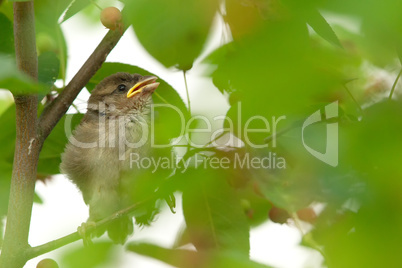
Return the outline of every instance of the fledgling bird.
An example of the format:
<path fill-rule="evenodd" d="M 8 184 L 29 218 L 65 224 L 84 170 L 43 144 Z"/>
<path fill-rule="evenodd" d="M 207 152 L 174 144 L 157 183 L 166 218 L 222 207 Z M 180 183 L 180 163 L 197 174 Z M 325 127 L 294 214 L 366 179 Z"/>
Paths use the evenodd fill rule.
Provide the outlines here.
<path fill-rule="evenodd" d="M 87 112 L 79 125 L 75 130 L 62 156 L 61 170 L 71 181 L 75 183 L 82 192 L 85 203 L 89 205 L 89 217 L 88 222 L 96 222 L 129 205 L 130 201 L 127 195 L 129 180 L 135 180 L 136 170 L 130 170 L 130 154 L 135 153 L 145 157 L 149 153 L 150 143 L 148 139 L 150 116 L 152 100 L 152 94 L 159 85 L 155 76 L 142 76 L 138 74 L 117 73 L 102 80 L 94 89 L 88 101 Z M 109 237 L 116 243 L 124 243 L 128 235 L 133 232 L 133 222 L 131 217 L 125 217 L 107 227 Z"/>

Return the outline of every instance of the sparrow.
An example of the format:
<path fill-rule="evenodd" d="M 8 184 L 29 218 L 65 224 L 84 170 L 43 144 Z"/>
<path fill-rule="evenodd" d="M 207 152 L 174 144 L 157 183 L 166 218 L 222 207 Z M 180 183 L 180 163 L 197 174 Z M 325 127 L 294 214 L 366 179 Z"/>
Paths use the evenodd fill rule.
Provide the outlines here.
<path fill-rule="evenodd" d="M 132 204 L 129 195 L 131 182 L 136 179 L 136 175 L 142 171 L 130 168 L 130 154 L 134 153 L 144 158 L 149 154 L 150 148 L 149 136 L 152 99 L 152 94 L 159 85 L 155 76 L 145 76 L 120 72 L 105 78 L 94 88 L 88 101 L 87 111 L 80 123 L 74 131 L 62 155 L 60 169 L 81 191 L 85 202 L 89 207 L 89 217 L 86 223 L 92 223 L 100 220 Z M 126 216 L 109 225 L 106 230 L 96 230 L 98 236 L 107 231 L 110 238 L 116 243 L 123 244 L 133 231 L 133 217 Z"/>

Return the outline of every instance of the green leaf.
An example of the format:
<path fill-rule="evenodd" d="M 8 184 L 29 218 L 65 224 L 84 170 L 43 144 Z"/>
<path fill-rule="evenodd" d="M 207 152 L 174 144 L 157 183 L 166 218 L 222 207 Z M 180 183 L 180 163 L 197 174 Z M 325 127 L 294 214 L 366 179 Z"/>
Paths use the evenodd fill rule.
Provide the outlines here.
<path fill-rule="evenodd" d="M 0 116 L 13 104 L 13 100 L 11 96 L 10 97 L 6 97 L 0 98 Z"/>
<path fill-rule="evenodd" d="M 317 46 L 312 49 L 306 25 L 304 21 L 297 19 L 272 23 L 268 23 L 265 28 L 249 38 L 241 42 L 234 42 L 217 50 L 206 60 L 212 62 L 211 67 L 213 83 L 223 91 L 231 93 L 229 100 L 232 106 L 228 112 L 228 116 L 235 126 L 240 124 L 241 133 L 233 133 L 243 140 L 245 123 L 251 123 L 249 129 L 265 129 L 263 120 L 257 120 L 257 116 L 267 119 L 270 123 L 282 117 L 294 117 L 305 116 L 314 111 L 311 105 L 321 99 L 329 99 L 331 95 L 341 90 L 342 80 L 351 75 L 351 72 L 345 73 L 345 69 L 352 70 L 354 66 L 347 54 L 337 49 Z M 252 144 L 264 145 L 264 139 L 273 133 L 260 132 L 250 134 Z"/>
<path fill-rule="evenodd" d="M 61 267 L 70 268 L 94 268 L 99 267 L 102 265 L 106 265 L 108 261 L 112 258 L 113 248 L 111 243 L 105 242 L 99 242 L 92 245 L 88 247 L 83 247 L 81 246 L 64 254 L 61 263 L 62 263 Z M 110 265 L 105 267 L 111 267 Z"/>
<path fill-rule="evenodd" d="M 60 78 L 64 80 L 66 71 L 67 61 L 67 47 L 63 32 L 59 23 L 60 17 L 68 6 L 71 0 L 62 0 L 58 1 L 44 0 L 37 0 L 35 3 L 35 25 L 37 46 L 38 54 L 40 55 L 45 52 L 52 52 L 56 53 L 60 61 Z M 50 9 L 53 12 L 49 12 Z"/>
<path fill-rule="evenodd" d="M 188 180 L 188 185 L 183 190 L 183 211 L 188 232 L 192 242 L 198 250 L 233 250 L 248 257 L 249 251 L 249 226 L 239 200 L 236 197 L 233 190 L 224 179 L 227 175 L 224 170 L 212 170 L 199 168 L 190 174 L 185 173 L 192 180 Z"/>
<path fill-rule="evenodd" d="M 41 21 L 41 23 L 45 24 L 50 28 L 55 26 L 55 23 L 57 23 L 60 17 L 69 5 L 71 1 L 72 0 L 61 0 L 57 1 L 47 0 L 35 0 L 34 4 L 35 6 L 35 17 L 36 19 Z"/>
<path fill-rule="evenodd" d="M 183 225 L 180 229 L 176 236 L 175 242 L 174 242 L 173 246 L 174 248 L 178 248 L 190 243 L 191 243 L 191 239 L 188 230 L 187 232 L 187 228 Z"/>
<path fill-rule="evenodd" d="M 402 65 L 402 43 L 399 43 L 398 41 L 396 49 L 397 50 L 397 54 L 400 62 Z"/>
<path fill-rule="evenodd" d="M 211 268 L 222 268 L 226 267 L 235 268 L 270 268 L 268 266 L 252 261 L 246 256 L 240 254 L 234 251 L 228 251 L 210 252 L 202 251 L 198 252 L 194 251 L 177 249 L 170 249 L 146 243 L 131 243 L 127 245 L 127 250 L 134 252 L 138 254 L 157 259 L 175 267 L 188 267 Z"/>
<path fill-rule="evenodd" d="M 400 136 L 402 129 L 402 110 L 401 101 L 393 101 L 385 100 L 374 104 L 366 108 L 359 121 L 339 125 L 339 166 L 335 169 L 331 167 L 326 168 L 321 176 L 320 184 L 324 184 L 323 193 L 323 203 L 329 204 L 319 216 L 312 232 L 314 240 L 323 248 L 326 258 L 328 267 L 379 267 L 400 266 L 399 262 L 392 258 L 401 249 L 397 237 L 401 237 L 402 233 L 398 227 L 402 224 L 400 213 L 401 205 L 399 201 L 402 184 L 400 179 L 402 172 L 399 157 L 402 147 L 402 142 Z M 381 248 L 377 245 L 387 245 Z"/>
<path fill-rule="evenodd" d="M 87 0 L 73 0 L 69 7 L 68 6 L 67 10 L 64 15 L 62 21 L 63 22 L 67 20 L 89 5 L 90 3 L 91 5 L 91 1 Z"/>
<path fill-rule="evenodd" d="M 0 133 L 0 143 L 2 144 L 2 148 L 0 151 L 0 160 L 10 164 L 12 166 L 14 156 L 15 144 L 16 129 L 15 122 L 15 105 L 13 104 L 5 111 L 1 114 L 0 119 L 0 125 L 2 126 L 2 130 Z M 10 168 L 10 172 L 11 170 L 13 168 Z"/>
<path fill-rule="evenodd" d="M 43 204 L 43 201 L 41 197 L 36 193 L 34 193 L 34 202 L 38 204 Z"/>
<path fill-rule="evenodd" d="M 190 69 L 194 61 L 198 56 L 203 48 L 213 20 L 218 8 L 218 1 L 212 0 L 201 1 L 193 0 L 182 1 L 180 0 L 167 1 L 163 0 L 154 0 L 151 5 L 148 0 L 138 0 L 136 1 L 128 1 L 126 8 L 126 17 L 133 26 L 138 39 L 147 51 L 160 62 L 167 67 L 178 65 L 179 69 L 185 70 Z"/>
<path fill-rule="evenodd" d="M 348 162 L 353 164 L 354 167 L 364 173 L 368 173 L 370 177 L 370 182 L 377 191 L 384 191 L 385 196 L 387 192 L 391 193 L 397 189 L 402 189 L 402 181 L 398 179 L 400 174 L 402 177 L 402 166 L 398 164 L 397 158 L 391 157 L 400 153 L 402 146 L 402 141 L 399 134 L 402 130 L 402 111 L 401 100 L 396 101 L 383 101 L 375 104 L 366 109 L 363 117 L 360 123 L 352 128 L 348 129 L 348 144 L 354 144 L 353 150 L 348 150 L 347 145 L 340 148 Z"/>
<path fill-rule="evenodd" d="M 59 74 L 60 62 L 57 56 L 54 52 L 45 52 L 41 54 L 38 58 L 38 81 L 42 83 L 47 85 L 49 89 L 52 87 L 57 78 Z"/>
<path fill-rule="evenodd" d="M 11 23 L 13 20 L 13 3 L 8 1 L 4 1 L 4 2 L 0 4 L 0 12 L 2 12 L 9 20 Z"/>
<path fill-rule="evenodd" d="M 244 189 L 238 189 L 236 193 L 241 202 L 242 208 L 244 213 L 247 217 L 247 219 L 251 227 L 255 227 L 267 221 L 267 214 L 272 206 L 271 202 L 267 199 L 259 195 L 261 194 L 256 194 L 256 191 L 260 191 L 259 184 L 255 181 L 253 181 L 251 186 Z"/>
<path fill-rule="evenodd" d="M 8 206 L 11 176 L 12 176 L 12 164 L 2 159 L 0 161 L 0 220 L 6 215 L 8 210 Z"/>
<path fill-rule="evenodd" d="M 20 95 L 24 94 L 45 93 L 47 91 L 45 86 L 36 82 L 32 79 L 26 75 L 19 71 L 12 57 L 0 53 L 0 62 L 2 63 L 0 67 L 0 88 L 9 89 L 13 94 Z"/>
<path fill-rule="evenodd" d="M 4 237 L 3 232 L 4 227 L 3 224 L 3 218 L 4 217 L 0 216 L 0 249 L 2 248 L 3 238 Z"/>
<path fill-rule="evenodd" d="M 0 28 L 2 29 L 0 32 L 0 40 L 2 40 L 0 43 L 0 53 L 9 54 L 14 54 L 14 42 L 13 29 L 13 25 L 11 21 L 9 20 L 5 14 L 1 12 L 0 15 Z"/>
<path fill-rule="evenodd" d="M 393 63 L 393 61 L 397 56 L 395 47 L 402 43 L 402 38 L 400 33 L 402 32 L 402 19 L 399 12 L 402 8 L 402 2 L 395 0 L 386 0 L 382 1 L 370 0 L 364 2 L 357 0 L 337 0 L 335 1 L 323 1 L 323 8 L 332 13 L 339 14 L 341 17 L 346 16 L 354 18 L 359 22 L 360 28 L 360 32 L 364 40 L 364 44 L 370 54 L 370 60 L 375 64 L 384 67 Z"/>
<path fill-rule="evenodd" d="M 311 9 L 307 11 L 306 10 L 305 14 L 307 22 L 314 30 L 316 33 L 329 42 L 334 45 L 342 48 L 342 46 L 337 36 L 334 31 L 325 19 L 320 13 L 317 9 Z"/>

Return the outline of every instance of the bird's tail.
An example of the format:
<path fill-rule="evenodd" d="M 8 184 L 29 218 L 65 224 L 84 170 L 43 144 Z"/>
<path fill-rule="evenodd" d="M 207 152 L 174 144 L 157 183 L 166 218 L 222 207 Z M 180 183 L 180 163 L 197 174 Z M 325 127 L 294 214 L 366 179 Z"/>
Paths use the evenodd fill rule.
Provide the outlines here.
<path fill-rule="evenodd" d="M 108 235 L 109 237 L 114 243 L 119 244 L 123 244 L 127 241 L 128 236 L 132 234 L 134 229 L 133 224 L 133 218 L 128 216 L 123 216 L 123 217 L 110 224 L 107 228 Z"/>

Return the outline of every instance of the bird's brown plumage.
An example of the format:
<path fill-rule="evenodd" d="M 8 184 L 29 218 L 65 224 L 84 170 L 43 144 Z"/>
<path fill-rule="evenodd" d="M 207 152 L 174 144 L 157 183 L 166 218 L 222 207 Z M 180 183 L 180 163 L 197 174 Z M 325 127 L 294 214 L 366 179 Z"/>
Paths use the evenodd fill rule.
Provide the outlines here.
<path fill-rule="evenodd" d="M 94 89 L 89 99 L 87 112 L 79 125 L 75 130 L 62 156 L 61 170 L 71 181 L 75 183 L 82 192 L 85 203 L 89 205 L 90 214 L 89 221 L 98 221 L 127 206 L 129 202 L 125 197 L 125 180 L 134 180 L 136 171 L 129 168 L 130 153 L 137 153 L 142 156 L 147 156 L 149 149 L 149 143 L 148 139 L 150 114 L 150 107 L 152 102 L 151 95 L 159 84 L 153 82 L 156 78 L 126 73 L 117 73 L 102 80 Z M 133 231 L 132 219 L 127 217 L 108 227 L 109 237 L 117 243 L 123 243 L 128 235 Z M 132 97 L 127 96 L 128 90 L 138 83 L 151 78 L 153 83 L 145 87 Z"/>

